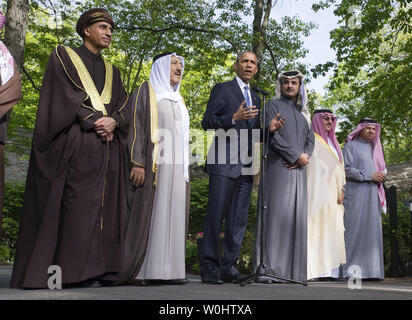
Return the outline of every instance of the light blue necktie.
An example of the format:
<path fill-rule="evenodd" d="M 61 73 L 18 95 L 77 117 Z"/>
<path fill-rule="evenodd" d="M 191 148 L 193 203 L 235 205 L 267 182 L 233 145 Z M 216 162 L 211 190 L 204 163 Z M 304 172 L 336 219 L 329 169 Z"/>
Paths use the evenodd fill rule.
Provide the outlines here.
<path fill-rule="evenodd" d="M 252 106 L 251 105 L 251 103 L 248 92 L 249 88 L 250 87 L 246 86 L 244 88 L 244 94 L 247 108 L 248 107 Z M 248 125 L 250 125 L 252 119 L 248 119 Z"/>
<path fill-rule="evenodd" d="M 249 88 L 250 87 L 246 86 L 244 88 L 244 94 L 247 108 L 248 107 L 252 106 L 251 105 L 251 103 L 248 92 Z"/>

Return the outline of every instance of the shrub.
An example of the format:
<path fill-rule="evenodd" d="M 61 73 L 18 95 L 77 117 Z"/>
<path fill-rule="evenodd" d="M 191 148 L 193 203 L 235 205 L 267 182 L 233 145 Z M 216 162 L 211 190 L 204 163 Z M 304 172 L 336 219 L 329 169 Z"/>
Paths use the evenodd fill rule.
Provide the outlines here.
<path fill-rule="evenodd" d="M 9 217 L 17 221 L 19 221 L 21 209 L 22 209 L 25 186 L 25 182 L 5 182 L 5 189 L 4 206 L 3 210 L 4 216 Z"/>
<path fill-rule="evenodd" d="M 190 217 L 189 220 L 189 229 L 188 242 L 190 242 L 186 249 L 186 261 L 188 269 L 197 274 L 199 267 L 197 257 L 192 251 L 188 252 L 190 250 L 197 250 L 196 234 L 199 236 L 203 229 L 208 200 L 209 190 L 209 179 L 196 178 L 191 181 Z M 255 236 L 256 212 L 256 200 L 257 196 L 256 192 L 252 192 L 250 204 L 247 228 L 239 255 L 237 266 L 241 273 L 250 273 L 253 259 L 254 240 Z M 224 232 L 224 224 L 221 231 Z M 196 256 L 196 260 L 191 260 Z"/>
<path fill-rule="evenodd" d="M 3 221 L 2 225 L 3 237 L 2 241 L 0 243 L 0 263 L 4 263 L 8 264 L 14 261 L 15 249 L 17 238 L 19 226 L 20 213 L 23 205 L 23 198 L 24 194 L 25 184 L 21 182 L 16 182 L 12 183 L 6 182 L 5 185 L 5 192 L 3 214 Z"/>
<path fill-rule="evenodd" d="M 191 181 L 190 186 L 191 190 L 190 201 L 190 207 L 189 230 L 189 234 L 191 238 L 198 232 L 202 232 L 205 219 L 205 215 L 207 207 L 209 190 L 209 180 L 207 179 L 196 178 Z"/>
<path fill-rule="evenodd" d="M 0 245 L 0 264 L 7 264 L 11 263 L 11 257 L 10 250 L 7 246 L 3 245 Z"/>
<path fill-rule="evenodd" d="M 195 274 L 199 274 L 199 264 L 198 259 L 197 244 L 196 242 L 191 240 L 187 240 L 186 243 L 186 272 L 188 273 Z"/>
<path fill-rule="evenodd" d="M 408 261 L 412 260 L 410 249 L 411 234 L 412 232 L 410 224 L 410 214 L 408 209 L 402 201 L 398 201 L 397 208 L 397 230 L 392 230 L 390 224 L 390 214 L 388 213 L 382 216 L 383 232 L 383 245 L 384 253 L 385 273 L 387 276 L 391 276 L 391 273 L 397 273 L 401 276 L 405 276 L 405 271 L 404 267 Z M 391 270 L 391 235 L 393 235 L 398 242 L 398 257 L 400 266 L 400 270 Z"/>

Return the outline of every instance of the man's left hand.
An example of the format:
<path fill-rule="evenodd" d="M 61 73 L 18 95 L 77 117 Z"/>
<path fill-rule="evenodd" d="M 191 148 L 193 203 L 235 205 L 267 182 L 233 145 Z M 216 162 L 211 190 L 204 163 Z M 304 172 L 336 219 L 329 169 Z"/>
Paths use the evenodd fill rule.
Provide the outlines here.
<path fill-rule="evenodd" d="M 102 141 L 104 142 L 108 141 L 106 142 L 110 142 L 114 140 L 114 135 L 113 133 L 109 133 L 109 134 L 102 136 L 101 137 Z"/>
<path fill-rule="evenodd" d="M 344 200 L 344 191 L 342 190 L 340 197 L 338 193 L 337 205 L 338 204 L 340 205 L 343 204 Z"/>
<path fill-rule="evenodd" d="M 308 164 L 309 164 L 309 155 L 305 154 L 307 153 L 302 153 L 299 157 L 297 161 L 299 165 L 303 167 L 304 166 Z"/>
<path fill-rule="evenodd" d="M 94 123 L 96 132 L 100 137 L 104 138 L 109 137 L 107 138 L 112 140 L 106 140 L 109 141 L 113 140 L 112 134 L 114 131 L 117 125 L 117 121 L 114 119 L 110 117 L 103 117 L 99 119 Z"/>

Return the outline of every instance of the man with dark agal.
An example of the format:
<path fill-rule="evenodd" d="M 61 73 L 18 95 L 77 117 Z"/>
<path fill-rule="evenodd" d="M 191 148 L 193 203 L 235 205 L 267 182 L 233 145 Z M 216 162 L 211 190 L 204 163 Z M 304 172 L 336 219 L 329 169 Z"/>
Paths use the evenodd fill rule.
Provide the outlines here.
<path fill-rule="evenodd" d="M 346 262 L 346 257 L 344 235 L 344 210 L 343 203 L 345 179 L 345 173 L 342 152 L 335 134 L 338 118 L 328 109 L 316 109 L 312 121 L 312 126 L 315 136 L 315 145 L 310 162 L 307 167 L 308 216 L 307 226 L 308 234 L 308 244 L 307 279 L 323 278 L 327 279 L 331 278 L 336 279 L 340 277 L 340 266 Z"/>
<path fill-rule="evenodd" d="M 383 183 L 386 179 L 387 171 L 380 139 L 381 125 L 375 120 L 367 118 L 361 120 L 356 129 L 348 136 L 343 151 L 347 183 L 345 189 L 344 205 L 345 209 L 344 219 L 345 227 L 345 240 L 347 260 L 343 268 L 344 277 L 354 276 L 358 278 L 380 280 L 384 280 L 383 240 L 381 212 L 386 212 L 386 198 Z"/>
<path fill-rule="evenodd" d="M 2 217 L 3 213 L 4 191 L 5 167 L 5 143 L 7 131 L 7 126 L 9 121 L 12 108 L 18 102 L 21 97 L 22 90 L 21 81 L 21 76 L 18 71 L 18 67 L 15 63 L 13 58 L 6 46 L 0 40 L 0 242 L 2 237 Z M 6 23 L 6 19 L 2 12 L 0 12 L 0 29 L 2 29 Z"/>
<path fill-rule="evenodd" d="M 122 238 L 119 227 L 126 209 L 124 168 L 129 119 L 127 95 L 122 84 L 119 70 L 102 58 L 101 51 L 111 44 L 114 22 L 106 9 L 92 9 L 82 14 L 77 23 L 76 30 L 83 39 L 83 45 L 73 49 L 59 45 L 53 52 L 46 67 L 40 98 L 34 134 L 14 265 L 11 283 L 11 288 L 46 288 L 48 284 L 48 269 L 52 264 L 61 267 L 62 285 L 83 285 L 97 280 L 107 285 L 116 280 L 121 266 Z"/>
<path fill-rule="evenodd" d="M 306 167 L 314 147 L 314 133 L 310 126 L 310 115 L 306 106 L 307 97 L 302 74 L 297 69 L 280 73 L 276 86 L 276 97 L 268 102 L 266 108 L 266 119 L 272 119 L 278 114 L 285 119 L 283 127 L 271 134 L 268 143 L 268 153 L 266 174 L 264 179 L 265 185 L 260 184 L 260 198 L 263 190 L 264 221 L 263 242 L 263 263 L 266 267 L 266 273 L 285 278 L 301 281 L 306 281 L 307 265 L 307 202 Z M 255 255 L 255 268 L 260 260 L 261 242 L 256 240 Z M 259 218 L 256 239 L 261 239 L 261 223 Z M 272 280 L 262 277 L 259 281 L 265 282 Z"/>

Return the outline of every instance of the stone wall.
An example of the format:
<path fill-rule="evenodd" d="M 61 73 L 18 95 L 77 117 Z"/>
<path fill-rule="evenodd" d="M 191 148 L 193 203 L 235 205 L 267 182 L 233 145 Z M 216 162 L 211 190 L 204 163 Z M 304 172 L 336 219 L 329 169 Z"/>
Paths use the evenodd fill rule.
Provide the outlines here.
<path fill-rule="evenodd" d="M 388 174 L 387 175 L 387 179 L 385 183 L 386 187 L 389 187 L 393 185 L 397 187 L 398 190 L 409 192 L 412 187 L 412 163 L 403 163 L 401 164 L 387 165 Z"/>
<path fill-rule="evenodd" d="M 19 156 L 13 153 L 10 153 L 6 152 L 6 156 L 8 163 L 6 166 L 5 171 L 5 181 L 10 182 L 25 181 L 26 179 L 27 172 L 28 168 L 29 156 L 27 155 L 23 156 Z"/>

